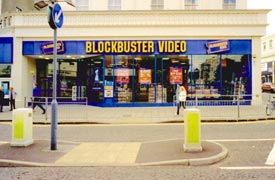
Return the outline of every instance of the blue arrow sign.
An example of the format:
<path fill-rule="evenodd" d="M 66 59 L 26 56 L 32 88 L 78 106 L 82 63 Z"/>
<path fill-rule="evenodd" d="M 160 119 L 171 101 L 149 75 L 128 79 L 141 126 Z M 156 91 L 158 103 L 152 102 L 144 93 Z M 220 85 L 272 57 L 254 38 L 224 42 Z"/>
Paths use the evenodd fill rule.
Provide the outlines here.
<path fill-rule="evenodd" d="M 63 24 L 63 12 L 60 5 L 57 3 L 56 2 L 53 6 L 52 14 L 53 22 L 57 28 L 61 28 Z"/>

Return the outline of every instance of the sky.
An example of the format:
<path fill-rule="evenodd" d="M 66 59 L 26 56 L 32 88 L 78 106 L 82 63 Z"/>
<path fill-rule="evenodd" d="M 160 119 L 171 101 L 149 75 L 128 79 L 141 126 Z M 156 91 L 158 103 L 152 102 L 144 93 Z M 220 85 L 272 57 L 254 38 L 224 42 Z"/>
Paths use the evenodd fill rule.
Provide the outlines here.
<path fill-rule="evenodd" d="M 268 15 L 268 23 L 269 25 L 267 27 L 266 35 L 270 35 L 275 34 L 275 0 L 247 0 L 248 2 L 248 9 L 272 9 L 272 10 Z"/>

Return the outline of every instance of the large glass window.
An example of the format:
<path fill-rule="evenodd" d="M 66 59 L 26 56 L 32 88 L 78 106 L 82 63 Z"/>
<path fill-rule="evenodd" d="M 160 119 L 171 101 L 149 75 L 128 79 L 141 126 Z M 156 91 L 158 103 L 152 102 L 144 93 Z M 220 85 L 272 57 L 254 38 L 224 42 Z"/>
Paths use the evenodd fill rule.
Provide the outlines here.
<path fill-rule="evenodd" d="M 251 77 L 251 70 L 249 60 L 249 56 L 247 55 L 222 55 L 221 66 L 220 70 L 222 72 L 217 74 L 221 74 L 222 78 L 221 79 L 221 88 L 222 86 L 221 93 L 223 95 L 237 95 L 240 93 L 241 97 L 245 94 L 251 94 L 251 85 L 249 77 Z"/>
<path fill-rule="evenodd" d="M 115 102 L 120 103 L 128 103 L 133 102 L 133 96 L 132 98 L 133 90 L 133 77 L 135 74 L 135 72 L 132 65 L 132 56 L 120 55 L 116 55 L 118 56 L 113 56 L 114 58 L 115 67 L 114 70 L 114 77 L 113 77 L 115 84 Z"/>
<path fill-rule="evenodd" d="M 108 0 L 108 9 L 111 10 L 121 10 L 121 0 Z"/>
<path fill-rule="evenodd" d="M 197 9 L 198 4 L 198 0 L 185 0 L 185 8 L 186 10 L 190 10 Z"/>
<path fill-rule="evenodd" d="M 236 9 L 236 0 L 223 0 L 223 9 Z"/>
<path fill-rule="evenodd" d="M 134 70 L 135 74 L 134 79 L 134 102 L 152 102 L 153 104 L 155 97 L 154 91 L 155 75 L 155 64 L 154 66 L 155 61 L 153 60 L 155 60 L 154 56 L 135 56 L 134 59 Z"/>
<path fill-rule="evenodd" d="M 163 10 L 164 8 L 164 0 L 151 0 L 151 10 Z"/>
<path fill-rule="evenodd" d="M 163 56 L 162 59 L 163 66 L 162 71 L 160 68 L 160 70 L 163 74 L 163 81 L 162 83 L 164 88 L 163 90 L 163 94 L 168 103 L 174 102 L 175 98 L 177 85 L 181 85 L 185 86 L 186 89 L 188 89 L 189 76 L 189 72 L 190 56 L 184 55 L 172 55 L 170 56 Z"/>
<path fill-rule="evenodd" d="M 191 94 L 197 94 L 195 95 L 201 98 L 208 98 L 217 96 L 220 92 L 220 77 L 219 73 L 220 57 L 219 55 L 193 55 L 192 58 L 192 73 L 190 74 L 191 80 L 190 86 L 188 92 Z"/>

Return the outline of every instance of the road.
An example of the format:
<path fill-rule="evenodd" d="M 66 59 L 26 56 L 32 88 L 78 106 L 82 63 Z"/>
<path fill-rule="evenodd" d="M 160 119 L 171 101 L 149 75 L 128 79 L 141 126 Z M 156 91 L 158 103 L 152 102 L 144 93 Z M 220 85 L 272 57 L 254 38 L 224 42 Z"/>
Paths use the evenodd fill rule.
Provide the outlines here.
<path fill-rule="evenodd" d="M 202 123 L 202 139 L 217 142 L 224 145 L 228 149 L 229 153 L 228 157 L 222 161 L 214 165 L 193 167 L 183 166 L 151 166 L 129 167 L 52 167 L 34 168 L 30 167 L 10 168 L 0 168 L 0 179 L 19 179 L 23 180 L 36 179 L 97 179 L 116 180 L 131 179 L 135 180 L 145 179 L 162 180 L 173 179 L 208 180 L 244 180 L 252 179 L 261 180 L 275 180 L 275 166 L 271 166 L 265 164 L 275 142 L 275 121 L 267 121 L 228 123 Z M 172 124 L 148 124 L 144 125 L 140 124 L 133 125 L 128 124 L 120 125 L 59 125 L 57 133 L 58 141 L 89 142 L 142 142 L 169 139 L 183 138 L 184 132 L 183 124 L 177 123 Z M 50 126 L 46 125 L 34 125 L 34 139 L 50 139 Z M 11 125 L 0 123 L 0 141 L 10 141 L 11 137 Z"/>

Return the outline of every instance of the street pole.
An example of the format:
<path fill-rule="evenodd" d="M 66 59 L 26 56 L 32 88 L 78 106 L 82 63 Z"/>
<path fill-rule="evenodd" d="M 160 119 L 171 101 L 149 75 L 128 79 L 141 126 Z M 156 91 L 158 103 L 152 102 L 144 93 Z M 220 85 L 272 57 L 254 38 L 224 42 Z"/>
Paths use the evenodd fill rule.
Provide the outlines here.
<path fill-rule="evenodd" d="M 57 126 L 57 102 L 56 97 L 57 87 L 56 89 L 57 83 L 57 73 L 56 69 L 57 61 L 57 29 L 54 29 L 54 41 L 53 58 L 53 90 L 52 95 L 51 110 L 52 108 L 51 115 L 51 150 L 56 150 L 57 148 L 56 138 Z"/>

